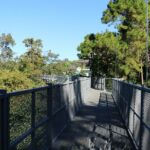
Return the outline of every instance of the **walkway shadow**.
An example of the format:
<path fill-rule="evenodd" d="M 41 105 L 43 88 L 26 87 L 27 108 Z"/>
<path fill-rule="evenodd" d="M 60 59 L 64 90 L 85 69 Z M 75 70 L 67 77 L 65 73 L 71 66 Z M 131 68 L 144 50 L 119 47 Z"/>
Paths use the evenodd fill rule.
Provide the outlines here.
<path fill-rule="evenodd" d="M 101 147 L 101 150 L 110 150 L 108 149 L 115 150 L 131 150 L 133 149 L 130 142 L 120 116 L 116 107 L 110 94 L 102 93 L 101 93 L 98 102 L 97 100 L 97 105 L 93 106 L 89 105 L 84 105 L 81 110 L 77 115 L 70 125 L 64 132 L 60 137 L 56 147 L 55 148 L 55 149 L 68 150 L 88 150 L 91 145 L 96 149 L 99 150 Z"/>

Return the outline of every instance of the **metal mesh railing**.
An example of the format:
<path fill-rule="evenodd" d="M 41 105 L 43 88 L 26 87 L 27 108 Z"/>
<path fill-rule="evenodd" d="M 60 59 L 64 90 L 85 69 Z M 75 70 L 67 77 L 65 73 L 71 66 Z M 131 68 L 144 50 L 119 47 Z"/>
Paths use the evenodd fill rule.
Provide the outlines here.
<path fill-rule="evenodd" d="M 93 77 L 92 80 L 92 88 L 100 90 L 105 90 L 105 78 L 97 77 Z"/>
<path fill-rule="evenodd" d="M 10 93 L 6 94 L 8 103 L 8 107 L 9 109 L 7 118 L 8 120 L 8 124 L 7 128 L 8 132 L 8 141 L 7 145 L 8 145 L 7 149 L 13 149 L 20 150 L 27 149 L 30 147 L 32 149 L 37 149 L 37 143 L 44 138 L 42 129 L 40 132 L 39 130 L 49 123 L 48 120 L 48 109 L 47 104 L 50 99 L 49 97 L 48 99 L 48 92 L 51 88 L 47 86 L 46 87 L 42 87 L 40 88 Z M 47 132 L 45 130 L 45 136 L 49 137 L 48 136 Z"/>
<path fill-rule="evenodd" d="M 113 82 L 112 84 L 112 78 L 105 78 L 105 90 L 109 92 L 112 92 L 112 86 Z"/>
<path fill-rule="evenodd" d="M 86 98 L 87 93 L 90 88 L 90 78 L 83 78 L 63 84 L 51 85 L 39 88 L 10 93 L 6 93 L 6 91 L 0 91 L 0 150 L 36 150 L 47 149 L 52 148 L 52 144 L 62 132 L 65 128 L 67 126 L 68 122 L 72 120 Z"/>
<path fill-rule="evenodd" d="M 116 103 L 117 104 L 121 114 L 126 126 L 127 127 L 132 138 L 134 144 L 137 149 L 145 150 L 149 150 L 150 146 L 150 114 L 150 89 L 147 89 L 147 88 L 135 85 L 125 82 L 113 79 L 113 87 L 112 94 Z"/>
<path fill-rule="evenodd" d="M 93 77 L 92 80 L 92 88 L 97 89 L 103 91 L 112 92 L 112 78 L 105 78 L 97 77 Z"/>

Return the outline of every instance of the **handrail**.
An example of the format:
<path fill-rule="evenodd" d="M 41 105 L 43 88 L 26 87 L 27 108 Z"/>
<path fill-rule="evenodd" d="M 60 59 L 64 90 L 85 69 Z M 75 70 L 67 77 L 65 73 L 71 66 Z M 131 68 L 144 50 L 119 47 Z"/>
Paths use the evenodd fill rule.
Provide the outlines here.
<path fill-rule="evenodd" d="M 149 141 L 150 141 L 150 122 L 147 116 L 149 116 L 148 112 L 150 111 L 150 89 L 146 87 L 129 83 L 125 81 L 121 81 L 116 79 L 113 79 L 113 87 L 112 94 L 116 103 L 120 110 L 121 115 L 125 123 L 126 128 L 130 131 L 130 133 L 131 137 L 134 142 L 135 146 L 138 150 L 149 150 L 150 145 L 148 141 Z M 140 95 L 135 95 L 137 93 Z M 143 142 L 147 141 L 146 143 Z M 149 97 L 149 99 L 146 98 Z M 128 121 L 125 120 L 129 119 L 128 120 Z M 132 107 L 131 105 L 132 103 Z"/>
<path fill-rule="evenodd" d="M 72 118 L 71 114 L 75 115 L 73 110 L 77 111 L 75 107 L 78 106 L 80 109 L 81 102 L 85 100 L 86 94 L 86 88 L 90 88 L 90 78 L 83 78 L 85 79 L 80 79 L 69 82 L 62 84 L 50 84 L 46 86 L 35 88 L 7 93 L 7 91 L 0 93 L 0 150 L 10 150 L 14 149 L 21 143 L 26 139 L 31 136 L 29 139 L 27 147 L 34 150 L 36 145 L 36 132 L 42 127 L 46 131 L 42 134 L 44 139 L 48 141 L 47 147 L 52 148 L 52 144 L 66 127 Z M 24 117 L 28 115 L 29 114 L 31 119 L 26 122 L 22 121 L 18 122 L 19 121 L 19 117 Z M 23 110 L 16 111 L 15 107 L 19 108 L 21 105 L 13 106 L 21 102 L 23 102 L 21 107 Z M 10 134 L 13 138 L 12 132 L 13 133 L 11 129 L 16 130 L 16 134 L 13 139 L 10 139 Z M 24 111 L 30 111 L 26 114 L 19 114 L 19 112 L 24 113 Z M 39 112 L 40 119 L 36 120 Z M 60 89 L 65 94 L 60 94 Z M 57 110 L 54 110 L 54 106 L 57 107 Z M 62 105 L 57 106 L 57 102 Z M 60 117 L 59 123 L 58 125 L 57 121 Z M 28 124 L 24 128 L 24 123 Z M 81 92 L 81 95 L 76 95 Z M 74 110 L 70 109 L 72 106 Z M 63 115 L 66 117 L 62 119 Z M 15 125 L 17 121 L 17 127 Z M 9 126 L 11 122 L 12 126 Z M 23 130 L 21 131 L 18 132 L 18 130 Z M 67 95 L 67 97 L 64 96 Z M 17 116 L 18 118 L 15 118 Z M 20 115 L 25 115 L 21 116 Z"/>

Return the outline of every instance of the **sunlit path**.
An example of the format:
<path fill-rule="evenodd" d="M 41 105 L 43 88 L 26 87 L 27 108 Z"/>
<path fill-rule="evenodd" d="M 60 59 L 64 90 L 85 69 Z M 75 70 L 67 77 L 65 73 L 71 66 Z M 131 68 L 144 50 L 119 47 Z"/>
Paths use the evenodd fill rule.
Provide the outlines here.
<path fill-rule="evenodd" d="M 81 110 L 70 125 L 63 133 L 54 145 L 54 149 L 68 149 L 72 150 L 77 149 L 79 150 L 88 149 L 93 146 L 96 149 L 109 149 L 109 148 L 117 150 L 118 149 L 132 149 L 131 142 L 130 144 L 129 138 L 123 124 L 117 109 L 115 105 L 112 97 L 111 94 L 107 93 L 99 92 L 101 91 L 91 89 L 90 94 L 84 105 Z"/>

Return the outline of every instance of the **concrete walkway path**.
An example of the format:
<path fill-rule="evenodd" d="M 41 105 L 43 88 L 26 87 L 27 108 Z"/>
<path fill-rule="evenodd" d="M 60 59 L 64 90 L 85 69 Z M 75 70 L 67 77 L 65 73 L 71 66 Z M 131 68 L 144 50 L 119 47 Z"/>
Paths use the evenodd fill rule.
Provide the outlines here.
<path fill-rule="evenodd" d="M 130 142 L 129 138 L 123 124 L 120 116 L 116 107 L 114 103 L 113 98 L 110 93 L 100 92 L 101 91 L 91 89 L 90 94 L 89 94 L 84 106 L 83 107 L 72 122 L 65 130 L 62 134 L 54 144 L 54 150 L 131 150 L 133 149 Z"/>

